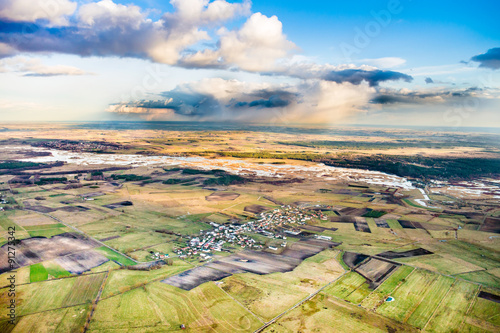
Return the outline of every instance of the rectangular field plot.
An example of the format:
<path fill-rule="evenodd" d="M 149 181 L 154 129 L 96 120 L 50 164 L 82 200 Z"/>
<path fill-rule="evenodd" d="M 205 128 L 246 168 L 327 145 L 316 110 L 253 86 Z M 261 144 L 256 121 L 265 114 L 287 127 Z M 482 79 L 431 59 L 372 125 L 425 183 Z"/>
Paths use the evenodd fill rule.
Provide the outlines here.
<path fill-rule="evenodd" d="M 35 282 L 44 281 L 48 279 L 48 273 L 46 269 L 41 262 L 30 266 L 30 282 Z"/>
<path fill-rule="evenodd" d="M 10 235 L 7 233 L 13 229 L 9 229 L 9 227 L 15 228 L 15 235 L 17 239 L 22 239 L 30 237 L 28 233 L 25 229 L 18 225 L 10 219 L 9 218 L 5 213 L 1 214 L 0 215 L 0 234 L 3 238 L 8 239 L 6 238 Z"/>
<path fill-rule="evenodd" d="M 481 329 L 496 332 L 500 331 L 500 303 L 478 297 L 475 302 L 473 307 L 470 312 L 467 319 L 467 323 Z"/>
<path fill-rule="evenodd" d="M 11 326 L 12 332 L 52 332 L 56 333 L 77 332 L 81 331 L 85 322 L 89 308 L 85 306 L 78 306 L 69 308 L 56 310 L 29 315 L 21 317 L 15 326 L 8 324 Z M 9 332 L 3 330 L 0 325 L 0 331 L 5 332 Z"/>
<path fill-rule="evenodd" d="M 136 331 L 153 332 L 177 331 L 181 324 L 185 325 L 188 331 L 203 332 L 213 331 L 230 333 L 239 331 L 244 332 L 254 331 L 262 324 L 244 308 L 229 297 L 218 287 L 213 283 L 208 283 L 187 292 L 162 283 L 157 282 L 148 285 L 143 288 L 138 288 L 127 292 L 122 295 L 105 299 L 98 303 L 90 328 L 90 332 L 118 331 L 122 330 L 126 331 L 133 327 Z"/>
<path fill-rule="evenodd" d="M 51 262 L 44 262 L 44 265 L 47 270 L 48 274 L 53 278 L 57 278 L 66 277 L 71 275 L 71 273 L 70 273 L 54 261 L 49 261 Z"/>
<path fill-rule="evenodd" d="M 373 291 L 368 283 L 363 283 L 347 297 L 346 296 L 346 300 L 354 304 L 358 304 L 365 298 Z"/>
<path fill-rule="evenodd" d="M 348 299 L 350 295 L 364 284 L 366 283 L 365 278 L 358 274 L 354 272 L 349 272 L 343 276 L 333 284 L 322 291 L 328 295 L 330 295 L 346 300 Z M 359 296 L 355 295 L 353 299 L 357 299 Z"/>
<path fill-rule="evenodd" d="M 30 237 L 41 237 L 50 238 L 56 235 L 63 234 L 71 231 L 70 229 L 66 227 L 62 228 L 54 227 L 56 228 L 46 228 L 34 229 L 28 230 Z"/>
<path fill-rule="evenodd" d="M 108 297 L 131 289 L 132 288 L 137 287 L 156 279 L 166 278 L 167 277 L 181 272 L 191 267 L 190 265 L 180 260 L 175 260 L 172 266 L 165 265 L 162 268 L 149 271 L 131 270 L 124 269 L 111 271 L 102 294 L 102 297 Z"/>
<path fill-rule="evenodd" d="M 62 306 L 67 306 L 79 304 L 89 302 L 94 300 L 101 285 L 105 276 L 105 272 L 100 274 L 87 275 L 75 278 L 76 280 L 71 290 L 67 295 L 63 301 Z"/>
<path fill-rule="evenodd" d="M 443 300 L 436 312 L 429 322 L 426 327 L 426 331 L 433 332 L 451 332 L 456 331 L 458 332 L 464 319 L 468 309 L 471 303 L 476 296 L 478 286 L 465 282 L 457 280 Z"/>
<path fill-rule="evenodd" d="M 466 273 L 457 275 L 457 277 L 461 278 L 465 280 L 476 282 L 478 282 L 486 286 L 492 287 L 495 288 L 500 289 L 500 277 L 490 274 L 490 271 L 475 271 L 477 272 Z"/>
<path fill-rule="evenodd" d="M 53 236 L 72 231 L 63 224 L 59 223 L 55 223 L 51 224 L 29 225 L 23 227 L 28 232 L 31 237 L 44 237 L 49 238 Z M 42 217 L 48 218 L 46 217 L 42 215 Z"/>
<path fill-rule="evenodd" d="M 383 302 L 385 298 L 391 294 L 395 288 L 399 286 L 403 281 L 414 269 L 414 268 L 407 266 L 400 266 L 397 270 L 392 273 L 382 284 L 361 303 L 362 306 L 367 309 L 373 309 L 379 306 Z"/>
<path fill-rule="evenodd" d="M 76 280 L 75 278 L 66 278 L 68 279 L 52 280 L 24 285 L 22 285 L 17 287 L 18 305 L 17 315 L 24 315 L 36 312 L 60 308 L 65 298 L 71 290 Z"/>
<path fill-rule="evenodd" d="M 416 308 L 408 319 L 407 322 L 412 325 L 419 328 L 423 328 L 428 321 L 431 317 L 435 310 L 454 282 L 453 278 L 443 276 L 439 276 L 433 284 L 425 293 L 425 297 Z"/>
<path fill-rule="evenodd" d="M 170 239 L 169 236 L 164 234 L 151 232 L 138 232 L 124 235 L 118 238 L 112 239 L 105 242 L 105 244 L 114 248 L 123 253 L 127 254 L 136 250 L 149 246 L 164 243 Z"/>
<path fill-rule="evenodd" d="M 80 274 L 100 265 L 108 261 L 106 257 L 100 253 L 95 251 L 84 251 L 76 253 L 62 257 L 56 259 L 55 262 L 64 268 L 64 269 L 73 274 Z"/>
<path fill-rule="evenodd" d="M 416 270 L 404 280 L 407 280 L 402 284 L 390 295 L 394 300 L 390 302 L 384 302 L 377 310 L 377 312 L 383 315 L 394 319 L 403 322 L 410 311 L 413 311 L 415 305 L 420 303 L 423 298 L 426 291 L 435 281 L 439 275 L 423 270 Z"/>
<path fill-rule="evenodd" d="M 412 265 L 417 267 L 434 271 L 444 274 L 450 275 L 454 275 L 482 269 L 480 267 L 472 264 L 466 261 L 452 256 L 446 253 L 441 254 L 436 254 L 428 255 L 421 257 L 414 257 L 400 258 L 395 260 L 403 263 L 408 263 Z"/>
<path fill-rule="evenodd" d="M 369 280 L 370 286 L 373 289 L 377 287 L 385 278 L 399 266 L 388 261 L 371 258 L 369 260 L 364 262 L 357 267 L 355 271 L 363 276 Z"/>

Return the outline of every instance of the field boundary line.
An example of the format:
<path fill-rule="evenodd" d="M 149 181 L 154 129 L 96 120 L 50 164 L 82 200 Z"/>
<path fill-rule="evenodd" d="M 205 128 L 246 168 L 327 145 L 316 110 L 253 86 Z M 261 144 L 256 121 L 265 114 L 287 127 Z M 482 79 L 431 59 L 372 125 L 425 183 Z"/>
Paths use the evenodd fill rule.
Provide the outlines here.
<path fill-rule="evenodd" d="M 87 302 L 71 305 L 63 306 L 56 308 L 43 310 L 41 311 L 33 312 L 20 315 L 19 318 L 31 315 L 43 313 L 53 311 L 65 309 L 74 307 L 79 306 L 91 304 L 91 302 L 87 301 Z"/>
<path fill-rule="evenodd" d="M 343 300 L 344 300 L 348 301 L 347 300 L 347 298 L 361 287 L 366 281 L 366 279 L 365 277 L 360 274 L 358 275 L 362 276 L 365 280 L 365 281 L 364 281 L 353 290 L 347 295 L 345 297 Z M 349 302 L 353 304 L 355 304 L 349 301 L 347 302 Z M 355 270 L 354 273 L 357 273 L 358 274 Z M 357 304 L 355 305 L 357 305 L 361 303 L 361 302 Z"/>
<path fill-rule="evenodd" d="M 422 328 L 422 331 L 426 331 L 425 330 L 427 326 L 434 317 L 436 313 L 440 307 L 443 301 L 447 296 L 456 283 L 457 282 L 456 278 L 446 293 L 440 301 L 438 305 L 429 318 L 425 324 Z"/>
<path fill-rule="evenodd" d="M 466 321 L 467 317 L 473 306 L 477 301 L 478 295 L 482 288 L 483 287 L 479 286 L 474 294 L 474 296 L 471 302 L 470 302 L 466 312 L 465 311 L 464 317 L 459 327 L 458 332 L 461 332 L 461 330 Z"/>
<path fill-rule="evenodd" d="M 385 283 L 388 278 L 394 274 L 397 269 L 394 271 L 389 275 L 371 292 L 359 303 L 360 306 L 365 309 L 369 311 L 375 310 L 375 308 L 373 309 L 368 309 L 361 305 L 362 302 L 369 297 L 374 293 Z M 400 267 L 402 267 L 401 265 Z"/>
<path fill-rule="evenodd" d="M 400 280 L 398 284 L 394 288 L 391 292 L 390 294 L 394 294 L 405 282 L 406 284 L 406 279 L 408 279 L 417 269 L 417 268 L 410 266 L 408 266 L 413 268 L 413 270 L 404 278 L 403 278 L 405 281 Z M 374 308 L 370 311 L 377 313 L 377 310 L 385 301 L 386 297 L 384 295 L 383 301 L 380 302 L 376 304 Z M 387 318 L 391 318 L 379 313 L 377 314 L 379 314 Z"/>
<path fill-rule="evenodd" d="M 215 280 L 214 283 L 218 288 L 228 296 L 240 305 L 251 314 L 258 320 L 263 324 L 265 324 L 265 322 L 258 316 L 236 299 L 231 295 L 224 290 Z"/>
<path fill-rule="evenodd" d="M 416 310 L 430 292 L 432 287 L 437 281 L 439 278 L 439 276 L 437 276 L 432 282 L 425 290 L 420 300 L 411 310 L 407 312 L 404 319 L 403 318 L 403 323 L 406 323 L 411 316 Z"/>
<path fill-rule="evenodd" d="M 91 275 L 102 274 L 106 272 L 107 271 L 103 271 L 99 272 L 90 272 L 85 274 L 77 275 L 72 275 L 64 277 L 57 278 L 44 280 L 42 281 L 37 281 L 24 283 L 16 284 L 16 286 L 28 285 L 31 284 L 47 282 L 61 280 L 63 279 L 76 278 L 84 276 Z M 8 285 L 6 286 L 0 286 L 0 289 L 8 287 Z M 21 266 L 24 267 L 28 267 L 32 265 L 27 265 L 29 266 Z M 44 262 L 39 262 L 42 263 Z"/>
<path fill-rule="evenodd" d="M 83 333 L 85 333 L 88 329 L 94 313 L 105 285 L 109 276 L 109 271 L 108 271 L 105 276 L 95 299 L 92 303 L 92 307 L 83 328 Z"/>
<path fill-rule="evenodd" d="M 185 269 L 187 270 L 183 271 L 170 275 L 163 276 L 150 280 L 146 282 L 136 286 L 137 285 L 132 286 L 130 289 L 114 294 L 109 295 L 105 297 L 102 297 L 101 300 L 104 300 L 121 295 L 130 291 L 143 287 L 148 285 L 162 280 L 168 277 L 176 275 L 186 271 L 190 269 Z"/>
<path fill-rule="evenodd" d="M 470 271 L 464 272 L 454 274 L 450 275 L 454 277 L 456 276 L 460 279 L 461 278 L 456 275 L 467 274 L 479 272 L 486 272 L 489 270 L 485 268 L 482 268 L 482 269 Z"/>
<path fill-rule="evenodd" d="M 275 322 L 283 316 L 301 305 L 306 302 L 313 298 L 322 291 L 329 286 L 345 275 L 348 271 L 347 271 L 342 274 L 319 289 L 294 305 L 291 308 L 287 309 L 266 323 L 261 327 L 254 331 L 254 333 L 258 333 L 260 332 Z"/>

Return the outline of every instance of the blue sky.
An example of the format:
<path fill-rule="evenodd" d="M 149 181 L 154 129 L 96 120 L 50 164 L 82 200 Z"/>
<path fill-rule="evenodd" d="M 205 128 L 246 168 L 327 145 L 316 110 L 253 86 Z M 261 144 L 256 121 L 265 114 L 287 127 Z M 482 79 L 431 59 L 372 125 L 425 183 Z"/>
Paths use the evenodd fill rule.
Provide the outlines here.
<path fill-rule="evenodd" d="M 7 121 L 40 120 L 77 120 L 110 119 L 118 115 L 128 119 L 214 121 L 243 121 L 334 124 L 353 123 L 470 126 L 500 126 L 500 84 L 498 51 L 500 40 L 499 1 L 416 1 L 400 0 L 347 2 L 343 1 L 230 1 L 186 0 L 178 1 L 58 0 L 55 8 L 39 8 L 29 0 L 3 0 L 0 6 L 0 118 Z"/>

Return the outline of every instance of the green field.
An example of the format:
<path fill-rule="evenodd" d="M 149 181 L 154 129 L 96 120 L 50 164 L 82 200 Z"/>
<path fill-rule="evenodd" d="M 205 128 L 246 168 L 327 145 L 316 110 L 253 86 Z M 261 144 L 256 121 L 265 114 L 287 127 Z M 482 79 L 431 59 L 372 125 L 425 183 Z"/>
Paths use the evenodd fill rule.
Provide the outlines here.
<path fill-rule="evenodd" d="M 124 266 L 128 266 L 135 265 L 136 263 L 130 259 L 124 256 L 119 253 L 108 248 L 104 246 L 95 249 L 104 255 L 109 259 L 119 263 L 120 264 Z"/>
<path fill-rule="evenodd" d="M 48 272 L 47 270 L 42 263 L 38 263 L 30 266 L 30 282 L 35 282 L 44 281 L 48 279 Z"/>
<path fill-rule="evenodd" d="M 26 230 L 9 219 L 7 213 L 0 213 L 0 227 L 4 230 L 0 230 L 0 236 L 1 234 L 6 241 L 7 237 L 12 236 L 7 233 L 13 230 L 8 227 L 13 227 L 15 231 L 14 235 L 15 235 L 16 239 L 21 239 L 28 238 L 30 237 L 27 231 Z"/>
<path fill-rule="evenodd" d="M 265 320 L 269 320 L 299 301 L 308 295 L 307 292 L 298 290 L 284 281 L 263 276 L 258 276 L 248 273 L 231 276 L 223 280 L 222 288 L 229 294 L 261 318 Z"/>
<path fill-rule="evenodd" d="M 366 280 L 360 275 L 354 272 L 348 272 L 333 284 L 323 290 L 323 293 L 337 297 L 345 300 L 349 300 L 350 295 L 364 284 Z M 355 304 L 360 302 L 356 300 L 361 296 L 357 294 L 353 296 L 353 300 L 356 301 Z M 361 294 L 365 294 L 362 291 Z M 361 288 L 364 290 L 366 288 Z"/>
<path fill-rule="evenodd" d="M 70 229 L 66 227 L 62 228 L 48 228 L 33 230 L 28 230 L 30 237 L 41 237 L 50 238 L 56 235 L 62 234 L 70 231 Z"/>
<path fill-rule="evenodd" d="M 62 267 L 56 263 L 54 262 L 45 262 L 44 265 L 47 270 L 48 274 L 54 278 L 58 278 L 70 276 L 72 275 Z"/>
<path fill-rule="evenodd" d="M 377 308 L 377 313 L 379 313 L 390 318 L 403 322 L 416 305 L 420 303 L 425 295 L 425 291 L 434 283 L 438 276 L 437 274 L 422 270 L 416 270 L 406 278 L 404 283 L 399 286 L 390 296 L 395 299 L 391 302 L 384 302 L 381 306 Z"/>
<path fill-rule="evenodd" d="M 75 278 L 68 278 L 66 279 L 52 280 L 18 286 L 18 315 L 23 315 L 48 310 L 56 309 L 61 307 L 64 299 L 70 293 L 75 282 Z"/>
<path fill-rule="evenodd" d="M 346 298 L 346 300 L 354 304 L 358 304 L 364 299 L 373 291 L 369 286 L 368 282 L 364 282 Z"/>
<path fill-rule="evenodd" d="M 443 276 L 439 276 L 435 282 L 426 290 L 424 298 L 412 313 L 407 322 L 412 325 L 419 328 L 423 328 L 439 305 L 441 301 L 448 291 L 454 282 L 452 278 Z"/>
<path fill-rule="evenodd" d="M 174 265 L 170 266 L 166 265 L 159 269 L 150 271 L 130 270 L 123 269 L 111 271 L 101 297 L 108 297 L 112 295 L 118 294 L 152 281 L 156 279 L 163 278 L 179 273 L 192 267 L 183 261 L 179 260 L 175 260 Z"/>
<path fill-rule="evenodd" d="M 391 219 L 389 219 L 385 221 L 388 223 L 388 224 L 390 228 L 395 229 L 403 229 L 403 228 L 397 220 Z"/>
<path fill-rule="evenodd" d="M 465 319 L 465 315 L 478 290 L 478 286 L 465 282 L 457 280 L 441 303 L 441 304 L 434 315 L 426 326 L 426 331 L 433 332 L 439 332 L 454 331 L 458 332 L 462 324 Z"/>
<path fill-rule="evenodd" d="M 320 294 L 291 311 L 263 331 L 269 333 L 322 332 L 364 332 L 369 333 L 373 332 L 377 333 L 398 332 L 418 332 L 415 328 L 378 315 L 377 314 L 346 302 L 337 300 L 334 298 Z"/>
<path fill-rule="evenodd" d="M 240 305 L 233 300 L 213 283 L 206 283 L 188 292 L 159 282 L 155 282 L 144 287 L 132 290 L 118 296 L 105 299 L 99 302 L 90 328 L 90 332 L 100 332 L 114 330 L 128 330 L 132 327 L 142 327 L 149 332 L 162 332 L 179 329 L 180 325 L 184 324 L 191 331 L 202 332 L 207 331 L 226 332 L 230 333 L 239 331 L 244 332 L 253 331 L 262 325 L 259 321 Z"/>
<path fill-rule="evenodd" d="M 487 271 L 475 271 L 477 272 L 465 273 L 456 275 L 456 277 L 458 277 L 462 279 L 474 282 L 478 282 L 486 286 L 498 289 L 500 289 L 500 277 L 494 276 L 496 275 L 491 274 Z"/>
<path fill-rule="evenodd" d="M 20 317 L 16 326 L 7 323 L 4 327 L 0 324 L 0 331 L 4 333 L 13 332 L 52 332 L 57 333 L 80 332 L 85 322 L 89 308 L 88 306 L 78 306 L 74 307 L 49 311 L 24 316 Z"/>
<path fill-rule="evenodd" d="M 492 325 L 500 327 L 500 304 L 492 301 L 481 298 L 477 298 L 474 305 L 469 314 L 470 319 L 472 319 L 473 323 L 480 327 L 484 327 L 486 329 L 491 328 Z"/>
<path fill-rule="evenodd" d="M 403 283 L 406 278 L 414 269 L 408 266 L 400 266 L 397 270 L 392 273 L 378 288 L 365 299 L 363 301 L 361 304 L 364 308 L 373 309 L 383 302 L 385 298 L 391 294 L 395 288 L 399 286 L 399 284 Z"/>
<path fill-rule="evenodd" d="M 68 306 L 75 305 L 83 303 L 90 302 L 95 299 L 98 291 L 102 283 L 106 273 L 101 273 L 99 274 L 86 275 L 79 277 L 75 278 L 75 282 L 71 290 L 67 295 L 63 301 L 62 306 Z"/>

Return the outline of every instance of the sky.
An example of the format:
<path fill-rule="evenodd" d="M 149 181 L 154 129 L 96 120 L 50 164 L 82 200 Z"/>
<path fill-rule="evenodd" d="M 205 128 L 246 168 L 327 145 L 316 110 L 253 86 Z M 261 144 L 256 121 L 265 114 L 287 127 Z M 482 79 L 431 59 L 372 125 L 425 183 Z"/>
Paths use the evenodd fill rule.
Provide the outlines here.
<path fill-rule="evenodd" d="M 308 124 L 339 125 L 343 124 L 500 127 L 500 22 L 496 13 L 500 12 L 500 1 L 430 1 L 426 0 L 304 1 L 147 0 L 0 0 L 0 121 L 87 121 L 91 120 L 230 121 L 278 124 Z"/>

